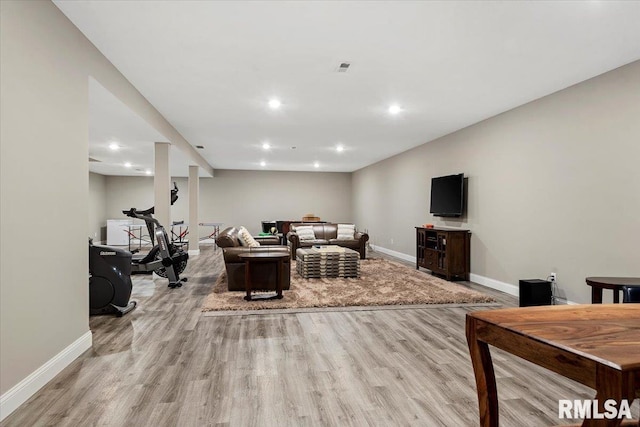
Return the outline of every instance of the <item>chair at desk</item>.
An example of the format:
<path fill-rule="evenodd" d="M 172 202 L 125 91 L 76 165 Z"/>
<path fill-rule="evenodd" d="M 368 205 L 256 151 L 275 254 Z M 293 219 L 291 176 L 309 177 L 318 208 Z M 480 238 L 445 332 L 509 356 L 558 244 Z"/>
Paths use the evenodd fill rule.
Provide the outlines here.
<path fill-rule="evenodd" d="M 622 286 L 623 298 L 623 303 L 640 303 L 640 286 Z"/>

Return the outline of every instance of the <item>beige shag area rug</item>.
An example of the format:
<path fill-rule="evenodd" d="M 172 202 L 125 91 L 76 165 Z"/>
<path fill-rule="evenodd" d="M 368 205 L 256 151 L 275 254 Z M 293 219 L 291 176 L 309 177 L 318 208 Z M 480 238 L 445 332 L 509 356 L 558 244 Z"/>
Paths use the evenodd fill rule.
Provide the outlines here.
<path fill-rule="evenodd" d="M 431 275 L 385 259 L 361 259 L 361 277 L 357 279 L 353 278 L 302 279 L 296 272 L 295 261 L 291 262 L 291 289 L 283 292 L 284 299 L 278 300 L 256 301 L 244 301 L 245 292 L 227 291 L 226 272 L 221 273 L 214 285 L 213 291 L 205 300 L 202 311 L 284 309 L 318 307 L 383 306 L 394 305 L 447 304 L 494 303 L 493 298 L 454 282 L 449 282 Z"/>

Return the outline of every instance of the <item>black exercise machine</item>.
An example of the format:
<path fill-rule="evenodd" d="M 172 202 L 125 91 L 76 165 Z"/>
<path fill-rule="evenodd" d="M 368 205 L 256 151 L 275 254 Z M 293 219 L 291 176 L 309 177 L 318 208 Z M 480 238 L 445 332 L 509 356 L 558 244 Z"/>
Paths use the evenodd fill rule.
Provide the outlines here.
<path fill-rule="evenodd" d="M 129 300 L 132 290 L 131 274 L 135 272 L 154 272 L 160 276 L 169 279 L 169 288 L 181 287 L 187 279 L 178 277 L 186 268 L 188 256 L 183 250 L 170 243 L 166 232 L 159 222 L 153 218 L 154 207 L 143 211 L 138 211 L 134 208 L 122 212 L 128 216 L 145 220 L 152 244 L 158 241 L 148 254 L 135 256 L 133 252 L 109 246 L 93 245 L 93 241 L 89 238 L 89 299 L 91 315 L 108 314 L 115 314 L 120 317 L 136 308 L 138 302 Z M 171 205 L 177 200 L 178 188 L 174 181 L 174 187 L 171 191 Z"/>
<path fill-rule="evenodd" d="M 108 314 L 116 314 L 120 317 L 134 309 L 137 305 L 137 301 L 129 301 L 132 289 L 132 283 L 130 278 L 132 253 L 123 249 L 107 246 L 93 245 L 93 240 L 89 238 L 89 299 L 91 315 Z"/>
<path fill-rule="evenodd" d="M 188 257 L 188 253 L 181 248 L 171 243 L 163 226 L 152 216 L 155 211 L 154 206 L 143 211 L 139 211 L 134 208 L 122 211 L 127 216 L 144 220 L 152 243 L 155 244 L 151 251 L 145 255 L 133 255 L 131 262 L 131 270 L 132 274 L 144 272 L 154 272 L 161 277 L 169 279 L 169 288 L 181 287 L 183 282 L 187 282 L 187 278 L 180 278 L 179 275 L 186 269 Z M 178 198 L 178 187 L 174 181 L 174 187 L 171 191 L 171 204 L 173 205 Z"/>
<path fill-rule="evenodd" d="M 186 269 L 188 257 L 188 253 L 182 249 L 173 244 L 169 243 L 169 239 L 164 228 L 158 221 L 150 215 L 141 215 L 134 207 L 127 211 L 123 211 L 126 215 L 135 218 L 142 219 L 147 223 L 147 227 L 151 226 L 153 230 L 151 239 L 157 242 L 150 252 L 145 255 L 132 256 L 131 272 L 155 272 L 158 276 L 169 279 L 169 288 L 182 287 L 182 282 L 186 282 L 188 278 L 180 278 L 179 275 Z"/>

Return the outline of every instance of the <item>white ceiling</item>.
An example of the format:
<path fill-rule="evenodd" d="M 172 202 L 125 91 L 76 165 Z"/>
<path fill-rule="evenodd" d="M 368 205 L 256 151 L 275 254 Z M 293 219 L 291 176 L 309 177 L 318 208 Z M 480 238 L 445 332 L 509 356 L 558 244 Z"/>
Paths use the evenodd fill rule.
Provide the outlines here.
<path fill-rule="evenodd" d="M 168 142 L 165 137 L 137 115 L 94 79 L 90 79 L 89 84 L 89 157 L 99 162 L 89 162 L 90 171 L 104 175 L 145 176 L 148 169 L 153 175 L 154 167 L 154 152 L 155 142 Z M 176 146 L 171 146 L 169 155 L 170 163 L 169 168 L 171 176 L 178 177 L 184 177 L 188 176 L 189 159 Z M 120 148 L 116 151 L 110 149 L 110 144 L 117 144 Z M 200 176 L 210 176 L 205 172 L 200 169 Z M 125 163 L 130 163 L 132 167 L 125 167 Z"/>
<path fill-rule="evenodd" d="M 260 160 L 267 161 L 267 170 L 291 170 L 352 171 L 625 64 L 640 59 L 640 2 L 586 1 L 518 2 L 347 2 L 322 1 L 310 2 L 139 1 L 53 1 L 67 16 L 192 145 L 206 146 L 200 152 L 215 169 L 261 169 Z M 98 106 L 91 107 L 98 112 L 91 122 L 104 138 L 114 126 L 123 144 L 142 138 L 138 125 L 116 114 L 101 114 Z M 279 111 L 268 110 L 267 101 L 275 95 L 284 103 Z M 385 111 L 391 103 L 397 103 L 405 110 L 394 118 Z M 349 72 L 337 73 L 340 62 L 351 62 Z M 260 148 L 266 139 L 274 146 L 268 153 Z M 342 143 L 346 151 L 337 154 L 335 146 Z M 146 135 L 150 144 L 158 135 Z"/>

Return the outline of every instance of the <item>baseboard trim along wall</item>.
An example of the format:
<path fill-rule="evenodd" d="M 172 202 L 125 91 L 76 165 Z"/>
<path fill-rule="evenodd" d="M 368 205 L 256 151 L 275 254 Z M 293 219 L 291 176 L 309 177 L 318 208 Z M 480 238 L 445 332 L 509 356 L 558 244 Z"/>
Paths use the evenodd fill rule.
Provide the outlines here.
<path fill-rule="evenodd" d="M 397 258 L 402 259 L 406 261 L 415 263 L 417 261 L 416 260 L 415 256 L 408 255 L 400 252 L 395 251 L 379 246 L 374 245 L 370 245 L 371 249 Z"/>
<path fill-rule="evenodd" d="M 518 286 L 485 277 L 475 274 L 470 274 L 470 281 L 493 289 L 501 291 L 514 296 L 519 296 L 519 288 Z M 417 259 L 413 256 L 409 255 L 371 244 L 371 248 L 376 251 L 404 260 L 415 263 Z"/>
<path fill-rule="evenodd" d="M 63 350 L 9 390 L 0 397 L 0 422 L 9 415 L 58 374 L 69 365 L 83 353 L 92 346 L 92 331 L 88 331 Z"/>
<path fill-rule="evenodd" d="M 519 287 L 515 285 L 503 282 L 475 274 L 471 273 L 470 276 L 470 281 L 493 289 L 501 291 L 514 296 L 519 297 Z"/>

